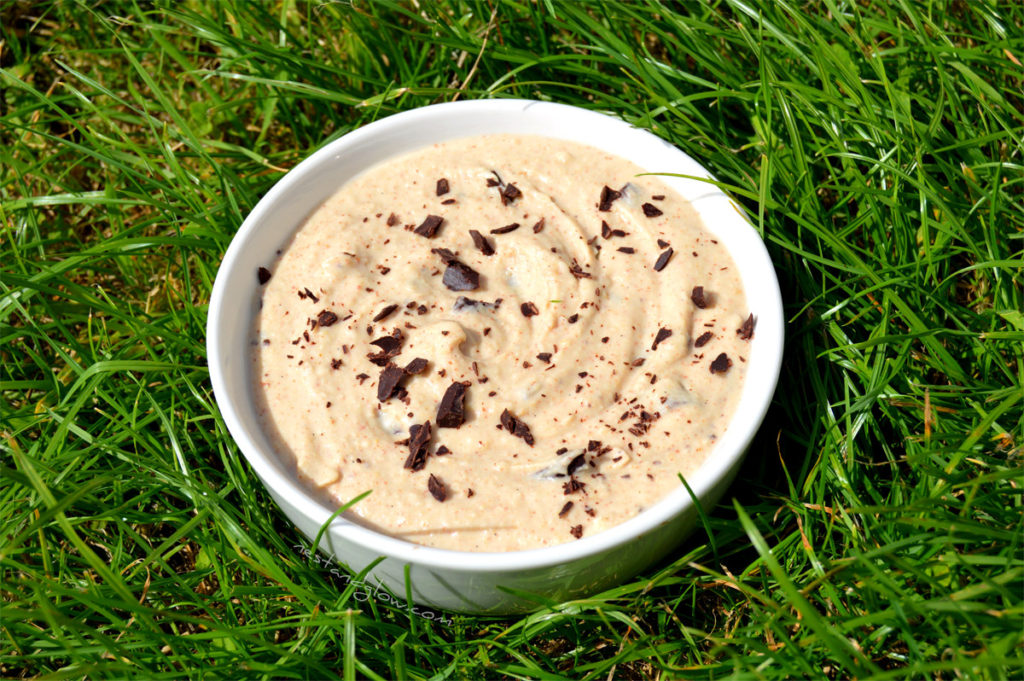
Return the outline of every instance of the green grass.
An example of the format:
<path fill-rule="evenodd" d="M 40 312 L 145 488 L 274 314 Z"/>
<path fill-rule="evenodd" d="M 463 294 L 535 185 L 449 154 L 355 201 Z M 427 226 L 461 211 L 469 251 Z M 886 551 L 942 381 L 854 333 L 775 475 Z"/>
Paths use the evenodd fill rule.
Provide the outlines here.
<path fill-rule="evenodd" d="M 1022 547 L 1022 414 L 1024 410 L 1024 5 L 1016 2 L 825 2 L 591 3 L 485 1 L 402 3 L 26 2 L 0 2 L 0 379 L 2 418 L 0 675 L 5 677 L 532 678 L 1003 678 L 1024 676 L 1024 551 Z M 553 100 L 613 113 L 666 139 L 707 165 L 749 210 L 776 263 L 787 307 L 788 348 L 778 396 L 731 494 L 668 560 L 614 590 L 516 619 L 451 616 L 451 624 L 432 623 L 382 599 L 361 600 L 359 590 L 294 547 L 301 541 L 236 451 L 212 398 L 203 348 L 207 303 L 219 260 L 246 212 L 285 171 L 327 141 L 387 114 L 454 98 L 523 97 Z"/>

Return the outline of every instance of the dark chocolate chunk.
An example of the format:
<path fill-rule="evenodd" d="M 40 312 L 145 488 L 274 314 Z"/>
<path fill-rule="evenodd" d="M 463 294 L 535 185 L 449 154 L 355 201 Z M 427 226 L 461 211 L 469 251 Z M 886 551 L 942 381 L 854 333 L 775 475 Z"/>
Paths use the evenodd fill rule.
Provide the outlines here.
<path fill-rule="evenodd" d="M 338 321 L 338 316 L 334 313 L 326 309 L 318 313 L 317 320 L 318 327 L 328 327 L 334 324 Z"/>
<path fill-rule="evenodd" d="M 396 225 L 400 222 L 400 219 L 393 211 L 388 217 L 385 224 L 389 227 Z"/>
<path fill-rule="evenodd" d="M 429 420 L 421 424 L 415 424 L 410 427 L 410 435 L 408 441 L 409 454 L 403 465 L 404 469 L 410 469 L 414 471 L 422 470 L 425 466 L 428 453 L 427 446 L 431 437 L 431 424 Z"/>
<path fill-rule="evenodd" d="M 751 313 L 743 323 L 740 329 L 737 329 L 737 333 L 741 340 L 750 340 L 754 333 L 754 328 L 757 322 Z"/>
<path fill-rule="evenodd" d="M 698 348 L 702 347 L 710 341 L 714 336 L 713 332 L 708 331 L 700 335 L 694 342 L 694 347 Z"/>
<path fill-rule="evenodd" d="M 732 362 L 728 357 L 726 353 L 721 353 L 712 362 L 710 366 L 710 372 L 714 374 L 717 373 L 725 373 L 732 366 Z"/>
<path fill-rule="evenodd" d="M 259 267 L 257 271 L 258 281 L 260 285 L 266 284 L 271 278 L 272 274 L 267 268 L 263 267 Z"/>
<path fill-rule="evenodd" d="M 642 208 L 643 212 L 646 217 L 651 218 L 659 216 L 663 214 L 661 210 L 652 204 L 650 203 L 643 203 Z"/>
<path fill-rule="evenodd" d="M 369 374 L 361 373 L 355 377 L 359 382 L 361 386 L 366 380 L 370 378 Z"/>
<path fill-rule="evenodd" d="M 467 498 L 471 498 L 471 497 L 475 496 L 475 491 L 471 488 L 467 488 L 466 495 Z"/>
<path fill-rule="evenodd" d="M 580 468 L 586 464 L 585 454 L 579 454 L 571 460 L 568 466 L 566 471 L 569 476 L 571 476 Z"/>
<path fill-rule="evenodd" d="M 645 362 L 645 358 L 641 357 L 633 360 L 630 364 L 631 367 L 636 368 L 642 366 Z"/>
<path fill-rule="evenodd" d="M 571 528 L 570 533 L 574 538 L 579 539 L 583 536 L 583 527 L 581 524 L 575 526 Z"/>
<path fill-rule="evenodd" d="M 401 368 L 389 362 L 381 372 L 378 382 L 377 397 L 380 402 L 385 402 L 393 396 L 398 388 L 399 384 L 406 375 L 405 371 Z"/>
<path fill-rule="evenodd" d="M 691 300 L 698 308 L 703 309 L 707 308 L 709 303 L 704 294 L 704 289 L 701 285 L 693 288 L 691 295 Z"/>
<path fill-rule="evenodd" d="M 651 196 L 652 200 L 657 200 L 659 201 L 664 200 L 665 196 L 663 195 L 653 195 Z"/>
<path fill-rule="evenodd" d="M 520 227 L 520 223 L 511 223 L 511 224 L 501 227 L 490 230 L 491 234 L 499 235 L 509 233 L 516 230 Z"/>
<path fill-rule="evenodd" d="M 493 255 L 495 251 L 490 241 L 477 230 L 468 230 L 475 245 L 485 256 Z"/>
<path fill-rule="evenodd" d="M 438 477 L 432 474 L 430 474 L 427 485 L 429 493 L 439 502 L 444 502 L 447 497 L 447 490 L 445 486 Z"/>
<path fill-rule="evenodd" d="M 672 336 L 672 331 L 667 328 L 660 328 L 657 332 L 654 341 L 652 345 L 652 351 L 657 349 L 658 345 L 666 340 Z"/>
<path fill-rule="evenodd" d="M 514 436 L 522 438 L 531 448 L 535 442 L 529 427 L 522 421 L 511 414 L 508 409 L 505 409 L 500 416 L 500 423 L 508 432 Z"/>
<path fill-rule="evenodd" d="M 390 316 L 398 309 L 399 305 L 397 304 L 393 304 L 385 307 L 376 315 L 372 319 L 373 322 L 378 322 L 384 320 Z"/>
<path fill-rule="evenodd" d="M 436 195 L 441 196 L 449 192 L 449 183 L 446 178 L 442 178 L 437 180 L 436 187 Z"/>
<path fill-rule="evenodd" d="M 419 235 L 428 238 L 432 238 L 436 233 L 445 219 L 436 215 L 428 215 L 425 219 L 413 232 Z"/>
<path fill-rule="evenodd" d="M 667 248 L 670 244 L 666 241 L 662 239 L 657 239 L 657 243 L 660 248 Z"/>
<path fill-rule="evenodd" d="M 367 355 L 368 360 L 372 363 L 383 367 L 394 357 L 400 353 L 402 343 L 404 337 L 400 329 L 391 335 L 381 337 L 370 342 L 370 344 L 380 348 L 380 352 L 374 353 Z"/>
<path fill-rule="evenodd" d="M 668 248 L 659 255 L 654 266 L 654 270 L 659 272 L 666 267 L 673 254 L 673 248 Z"/>
<path fill-rule="evenodd" d="M 538 233 L 542 231 L 545 225 L 545 218 L 541 218 L 539 221 L 534 224 L 532 228 L 534 233 Z"/>
<path fill-rule="evenodd" d="M 567 320 L 570 324 L 574 324 L 578 321 L 579 317 L 579 315 L 577 314 L 573 314 L 567 318 Z"/>
<path fill-rule="evenodd" d="M 535 357 L 545 363 L 550 363 L 551 358 L 553 353 L 547 352 L 542 352 Z"/>
<path fill-rule="evenodd" d="M 622 193 L 607 186 L 604 186 L 601 192 L 599 206 L 599 211 L 606 212 L 611 210 L 611 205 L 613 202 L 621 197 Z"/>
<path fill-rule="evenodd" d="M 531 317 L 539 314 L 539 311 L 536 305 L 532 302 L 527 302 L 522 304 L 521 305 L 521 313 L 526 317 Z"/>
<path fill-rule="evenodd" d="M 597 440 L 588 440 L 587 451 L 592 452 L 598 451 L 601 447 L 601 442 Z"/>
<path fill-rule="evenodd" d="M 629 254 L 634 254 L 636 250 L 632 247 L 619 247 L 617 250 L 624 253 Z"/>
<path fill-rule="evenodd" d="M 558 516 L 559 518 L 565 517 L 572 508 L 575 503 L 571 501 L 567 501 L 563 506 L 561 510 L 559 511 Z"/>
<path fill-rule="evenodd" d="M 444 273 L 442 281 L 447 288 L 454 291 L 459 291 L 476 290 L 479 286 L 479 274 L 473 269 L 457 260 L 452 260 L 448 265 Z"/>
<path fill-rule="evenodd" d="M 434 451 L 434 456 L 442 456 L 446 455 L 451 454 L 451 450 L 445 445 L 441 445 Z"/>
<path fill-rule="evenodd" d="M 513 183 L 508 183 L 501 192 L 502 205 L 506 205 L 513 202 L 523 194 Z"/>
<path fill-rule="evenodd" d="M 464 401 L 467 387 L 467 383 L 461 382 L 453 382 L 445 392 L 439 405 L 436 417 L 436 422 L 439 428 L 459 428 L 465 421 Z"/>
<path fill-rule="evenodd" d="M 415 375 L 423 372 L 427 368 L 428 360 L 424 358 L 415 358 L 405 366 L 403 370 L 407 375 Z"/>
<path fill-rule="evenodd" d="M 450 198 L 442 201 L 441 202 L 442 205 L 449 205 L 457 202 L 455 198 Z"/>

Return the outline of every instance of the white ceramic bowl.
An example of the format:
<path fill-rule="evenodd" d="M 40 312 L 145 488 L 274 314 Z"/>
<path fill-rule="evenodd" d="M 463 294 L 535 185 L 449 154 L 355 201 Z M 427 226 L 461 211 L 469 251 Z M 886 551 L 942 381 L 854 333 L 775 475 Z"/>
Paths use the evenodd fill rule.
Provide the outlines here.
<path fill-rule="evenodd" d="M 652 172 L 666 172 L 710 179 L 710 174 L 690 157 L 654 135 L 615 118 L 566 105 L 524 100 L 480 100 L 433 105 L 378 120 L 325 146 L 287 173 L 251 211 L 232 241 L 218 272 L 209 309 L 207 341 L 209 367 L 216 399 L 232 436 L 273 498 L 304 535 L 313 539 L 335 510 L 313 497 L 276 455 L 261 427 L 253 400 L 249 362 L 252 321 L 258 304 L 257 268 L 269 262 L 309 214 L 348 180 L 382 161 L 437 142 L 474 135 L 503 133 L 544 135 L 592 145 L 630 160 Z M 339 517 L 323 533 L 319 548 L 358 573 L 381 557 L 363 581 L 383 585 L 402 599 L 406 594 L 406 570 L 413 601 L 421 605 L 472 613 L 514 613 L 538 608 L 539 602 L 515 593 L 523 590 L 556 602 L 581 597 L 622 582 L 664 556 L 694 528 L 698 513 L 683 485 L 638 516 L 609 530 L 558 546 L 505 553 L 468 553 L 420 546 L 382 534 Z M 735 416 L 706 461 L 687 482 L 706 510 L 713 508 L 735 475 L 745 452 L 764 417 L 777 384 L 783 348 L 783 312 L 777 278 L 764 245 L 737 205 L 713 184 L 701 180 L 665 177 L 664 181 L 692 203 L 708 229 L 728 248 L 741 274 L 750 308 L 757 317 L 756 333 L 751 342 L 747 378 Z"/>

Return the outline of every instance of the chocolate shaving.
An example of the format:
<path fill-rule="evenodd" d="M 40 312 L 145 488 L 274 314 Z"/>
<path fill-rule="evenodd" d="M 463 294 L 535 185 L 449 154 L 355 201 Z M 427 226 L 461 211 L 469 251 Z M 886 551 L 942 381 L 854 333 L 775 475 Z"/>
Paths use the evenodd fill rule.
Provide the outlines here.
<path fill-rule="evenodd" d="M 646 217 L 651 218 L 659 216 L 663 214 L 661 210 L 652 204 L 650 203 L 643 203 L 642 208 L 643 212 Z"/>
<path fill-rule="evenodd" d="M 501 192 L 501 199 L 503 206 L 513 202 L 520 197 L 521 197 L 522 193 L 513 183 L 508 183 Z"/>
<path fill-rule="evenodd" d="M 570 533 L 574 538 L 579 539 L 583 536 L 583 527 L 581 524 L 575 526 L 571 528 Z"/>
<path fill-rule="evenodd" d="M 338 316 L 334 313 L 326 309 L 317 314 L 317 324 L 321 327 L 328 327 L 334 324 L 338 321 Z"/>
<path fill-rule="evenodd" d="M 563 483 L 563 494 L 568 495 L 584 489 L 586 485 L 572 476 L 568 482 Z"/>
<path fill-rule="evenodd" d="M 415 358 L 404 367 L 403 371 L 408 375 L 414 375 L 422 373 L 428 367 L 428 360 L 424 358 Z"/>
<path fill-rule="evenodd" d="M 659 201 L 664 200 L 665 196 L 663 195 L 653 195 L 651 196 L 652 200 L 657 200 Z"/>
<path fill-rule="evenodd" d="M 545 218 L 541 218 L 540 220 L 533 225 L 532 229 L 534 233 L 538 233 L 542 231 L 545 225 Z"/>
<path fill-rule="evenodd" d="M 369 374 L 361 373 L 355 376 L 361 386 L 366 380 L 370 378 Z"/>
<path fill-rule="evenodd" d="M 445 392 L 439 405 L 436 417 L 436 422 L 439 428 L 459 428 L 465 421 L 464 400 L 468 384 L 464 382 L 453 382 Z"/>
<path fill-rule="evenodd" d="M 563 505 L 562 509 L 558 512 L 558 517 L 562 518 L 565 517 L 572 508 L 574 504 L 572 501 L 568 501 Z"/>
<path fill-rule="evenodd" d="M 521 305 L 521 313 L 526 317 L 531 317 L 539 314 L 539 311 L 536 305 L 532 302 L 527 302 L 522 304 Z"/>
<path fill-rule="evenodd" d="M 385 224 L 389 227 L 392 227 L 400 222 L 400 219 L 393 211 L 388 217 Z"/>
<path fill-rule="evenodd" d="M 431 424 L 429 420 L 421 424 L 415 424 L 410 427 L 410 435 L 408 441 L 409 454 L 403 465 L 404 469 L 410 469 L 414 471 L 422 470 L 425 466 L 428 453 L 427 446 L 431 437 Z"/>
<path fill-rule="evenodd" d="M 476 290 L 479 286 L 479 274 L 473 269 L 457 260 L 452 260 L 448 265 L 444 273 L 442 281 L 447 288 L 454 291 L 459 291 Z"/>
<path fill-rule="evenodd" d="M 586 464 L 585 454 L 579 454 L 571 460 L 567 467 L 566 473 L 571 476 L 581 467 Z"/>
<path fill-rule="evenodd" d="M 477 230 L 468 230 L 475 245 L 485 256 L 493 255 L 495 251 L 490 241 Z"/>
<path fill-rule="evenodd" d="M 694 347 L 698 348 L 702 347 L 710 341 L 714 336 L 713 332 L 708 331 L 700 335 L 694 342 Z"/>
<path fill-rule="evenodd" d="M 732 365 L 732 361 L 728 357 L 726 353 L 721 353 L 712 362 L 710 366 L 710 372 L 713 374 L 727 372 Z"/>
<path fill-rule="evenodd" d="M 464 296 L 458 296 L 452 308 L 452 311 L 457 312 L 478 307 L 483 307 L 497 309 L 499 306 L 499 299 L 492 303 L 468 298 Z"/>
<path fill-rule="evenodd" d="M 651 349 L 652 351 L 657 349 L 658 345 L 666 340 L 672 336 L 672 331 L 667 328 L 660 328 L 657 332 L 653 343 Z"/>
<path fill-rule="evenodd" d="M 444 248 L 435 248 L 430 251 L 439 256 L 445 264 L 449 264 L 453 262 L 458 262 L 456 255 L 451 250 Z"/>
<path fill-rule="evenodd" d="M 336 370 L 340 368 L 344 364 L 340 358 L 333 358 L 330 363 L 331 369 Z"/>
<path fill-rule="evenodd" d="M 511 414 L 508 409 L 504 409 L 500 417 L 500 424 L 513 436 L 522 438 L 531 448 L 535 442 L 529 427 L 522 421 Z"/>
<path fill-rule="evenodd" d="M 636 250 L 632 247 L 619 247 L 617 250 L 624 253 L 629 254 L 634 254 Z"/>
<path fill-rule="evenodd" d="M 391 398 L 396 392 L 401 381 L 405 378 L 406 374 L 404 370 L 392 363 L 388 363 L 381 372 L 378 382 L 377 397 L 380 402 L 385 402 Z"/>
<path fill-rule="evenodd" d="M 499 235 L 509 233 L 516 230 L 520 227 L 520 223 L 511 223 L 511 224 L 501 227 L 490 230 L 490 234 Z"/>
<path fill-rule="evenodd" d="M 603 212 L 607 212 L 611 210 L 611 204 L 622 196 L 621 192 L 610 188 L 609 186 L 604 186 L 601 192 L 598 210 Z"/>
<path fill-rule="evenodd" d="M 399 305 L 397 304 L 393 304 L 385 307 L 376 315 L 372 319 L 373 322 L 378 322 L 384 320 L 390 316 L 398 309 Z"/>
<path fill-rule="evenodd" d="M 582 268 L 574 258 L 573 263 L 569 268 L 571 274 L 578 279 L 585 278 L 592 278 L 592 275 L 584 270 Z"/>
<path fill-rule="evenodd" d="M 550 363 L 551 358 L 553 353 L 546 352 L 542 352 L 535 357 L 545 363 Z"/>
<path fill-rule="evenodd" d="M 666 267 L 673 254 L 673 248 L 668 248 L 659 255 L 654 266 L 655 271 L 659 272 Z"/>
<path fill-rule="evenodd" d="M 753 337 L 756 321 L 752 313 L 747 318 L 736 332 L 741 340 L 749 340 Z"/>
<path fill-rule="evenodd" d="M 449 192 L 449 183 L 446 178 L 442 178 L 437 180 L 436 187 L 436 195 L 441 196 Z"/>
<path fill-rule="evenodd" d="M 413 232 L 419 235 L 428 238 L 434 237 L 444 220 L 442 217 L 435 215 L 428 215 L 425 219 Z"/>
<path fill-rule="evenodd" d="M 704 289 L 701 285 L 693 288 L 691 295 L 691 300 L 698 308 L 703 309 L 707 308 L 709 304 L 704 294 Z"/>
<path fill-rule="evenodd" d="M 432 474 L 430 474 L 427 485 L 429 493 L 439 502 L 444 502 L 447 497 L 447 491 L 444 485 L 439 478 Z"/>
<path fill-rule="evenodd" d="M 271 272 L 265 267 L 259 267 L 257 271 L 257 275 L 259 284 L 262 285 L 266 284 L 271 278 L 272 276 Z"/>

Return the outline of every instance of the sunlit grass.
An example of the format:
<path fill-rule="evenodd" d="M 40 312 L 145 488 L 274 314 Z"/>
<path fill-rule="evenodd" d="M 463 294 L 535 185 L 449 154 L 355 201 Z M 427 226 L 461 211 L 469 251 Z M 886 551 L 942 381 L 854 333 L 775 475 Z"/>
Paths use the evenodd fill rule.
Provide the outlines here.
<path fill-rule="evenodd" d="M 216 3 L 15 2 L 0 5 L 0 380 L 2 419 L 0 674 L 6 677 L 156 677 L 390 678 L 1004 678 L 1022 675 L 1024 567 L 1021 500 L 1024 376 L 1024 7 L 1016 3 L 687 3 L 443 2 L 269 3 L 228 0 Z M 213 403 L 205 362 L 206 307 L 219 259 L 247 211 L 283 173 L 322 144 L 379 117 L 429 103 L 480 97 L 523 97 L 557 101 L 612 113 L 665 138 L 704 163 L 749 211 L 776 261 L 788 313 L 786 360 L 777 399 L 730 496 L 708 514 L 707 526 L 664 563 L 604 594 L 513 619 L 451 616 L 451 625 L 428 621 L 382 599 L 362 599 L 355 583 L 314 562 L 239 455 Z"/>

